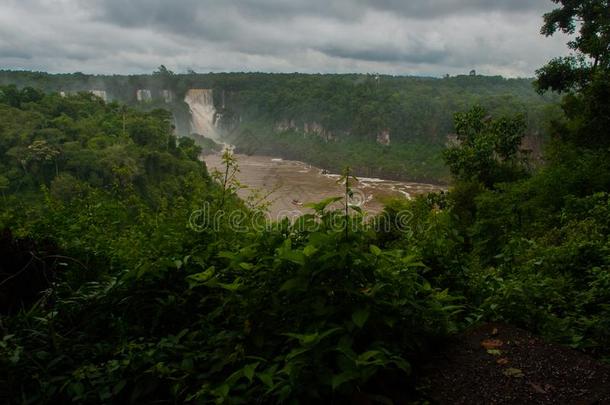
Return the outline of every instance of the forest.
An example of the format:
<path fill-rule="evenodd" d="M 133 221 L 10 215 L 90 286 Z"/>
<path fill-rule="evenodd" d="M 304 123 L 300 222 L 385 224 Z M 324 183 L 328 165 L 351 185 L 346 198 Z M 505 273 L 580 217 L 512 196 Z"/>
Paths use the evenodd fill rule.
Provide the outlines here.
<path fill-rule="evenodd" d="M 539 157 L 551 122 L 560 118 L 559 97 L 553 92 L 538 94 L 532 86 L 532 79 L 506 79 L 499 76 L 472 76 L 464 75 L 444 78 L 406 77 L 382 75 L 325 75 L 242 73 L 176 74 L 161 65 L 153 74 L 128 76 L 96 76 L 81 74 L 51 74 L 34 72 L 0 71 L 0 84 L 15 85 L 19 88 L 31 87 L 49 92 L 71 93 L 94 90 L 104 91 L 108 98 L 145 112 L 158 108 L 171 110 L 177 135 L 191 135 L 189 106 L 184 102 L 185 93 L 192 88 L 213 88 L 215 107 L 219 117 L 217 123 L 220 134 L 241 153 L 273 156 L 302 161 L 339 173 L 344 165 L 350 165 L 358 175 L 449 184 L 450 175 L 442 160 L 442 152 L 449 134 L 453 134 L 452 113 L 480 104 L 495 115 L 524 114 L 527 123 L 526 140 L 529 148 Z M 150 90 L 150 99 L 137 101 L 138 90 Z M 380 143 L 378 137 L 385 133 L 389 137 Z M 171 98 L 164 100 L 164 90 L 170 92 Z"/>
<path fill-rule="evenodd" d="M 193 139 L 174 135 L 171 110 L 139 107 L 118 100 L 106 102 L 88 93 L 61 95 L 46 82 L 47 75 L 18 73 L 32 82 L 0 86 L 0 398 L 5 403 L 136 403 L 431 403 L 436 388 L 425 380 L 425 364 L 455 336 L 484 324 L 514 326 L 603 362 L 610 363 L 610 27 L 604 1 L 564 2 L 546 16 L 542 34 L 573 33 L 577 38 L 569 44 L 575 55 L 554 59 L 538 70 L 534 91 L 524 79 L 517 87 L 503 79 L 464 78 L 436 79 L 450 87 L 469 86 L 469 81 L 496 83 L 482 99 L 464 90 L 458 102 L 439 93 L 435 98 L 442 108 L 422 108 L 425 113 L 451 109 L 450 121 L 426 116 L 420 123 L 450 127 L 456 139 L 436 146 L 451 179 L 450 192 L 388 201 L 383 213 L 371 219 L 350 202 L 351 189 L 357 184 L 357 173 L 343 161 L 343 195 L 311 204 L 307 215 L 260 226 L 261 207 L 237 198 L 239 161 L 226 151 L 224 172 L 209 172 L 199 158 L 202 150 Z M 350 121 L 350 136 L 365 136 L 382 127 L 427 138 L 443 133 L 431 127 L 410 128 L 415 124 L 394 101 L 376 104 L 363 88 L 371 113 L 358 122 L 354 115 L 331 109 L 347 105 L 324 94 L 325 106 L 312 106 L 311 115 L 297 113 L 305 120 L 316 120 L 338 132 Z M 252 83 L 252 92 L 241 90 L 232 102 L 241 115 L 252 114 L 250 131 L 293 114 L 291 96 L 311 100 L 302 93 L 277 90 L 276 99 L 255 88 L 272 82 L 237 74 L 214 77 L 228 93 L 232 82 Z M 528 107 L 497 90 L 502 85 L 561 99 L 559 112 L 538 100 L 534 125 Z M 532 127 L 547 139 L 543 157 L 535 165 L 521 146 Z M 281 80 L 297 82 L 373 80 L 349 76 L 332 78 L 285 75 Z M 603 403 L 610 400 L 608 385 L 599 385 L 599 397 L 570 397 L 574 403 Z M 523 377 L 522 370 L 498 362 L 506 379 Z M 505 348 L 495 340 L 487 343 L 492 364 Z M 382 77 L 380 88 L 389 89 L 407 79 Z M 434 86 L 422 78 L 417 86 Z M 538 391 L 566 388 L 541 386 Z M 356 94 L 347 98 L 360 105 Z"/>

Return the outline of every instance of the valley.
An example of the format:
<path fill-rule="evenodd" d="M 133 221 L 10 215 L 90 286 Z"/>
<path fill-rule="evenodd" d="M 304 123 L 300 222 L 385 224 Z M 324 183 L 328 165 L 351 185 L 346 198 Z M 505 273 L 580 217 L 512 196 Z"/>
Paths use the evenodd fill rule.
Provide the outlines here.
<path fill-rule="evenodd" d="M 285 160 L 268 156 L 235 154 L 240 170 L 236 178 L 246 186 L 238 192 L 239 197 L 246 198 L 257 191 L 270 203 L 268 215 L 273 220 L 279 220 L 286 217 L 293 219 L 311 210 L 304 207 L 308 203 L 314 203 L 330 197 L 340 196 L 343 192 L 343 185 L 338 182 L 340 174 L 325 173 L 322 169 L 297 161 Z M 430 184 L 387 180 L 375 178 L 359 178 L 353 187 L 353 195 L 351 203 L 361 208 L 370 215 L 378 214 L 383 210 L 384 202 L 392 198 L 405 198 L 409 199 L 417 195 L 446 190 L 445 187 Z M 223 166 L 220 154 L 205 155 L 205 161 L 209 171 L 216 170 L 223 172 Z"/>

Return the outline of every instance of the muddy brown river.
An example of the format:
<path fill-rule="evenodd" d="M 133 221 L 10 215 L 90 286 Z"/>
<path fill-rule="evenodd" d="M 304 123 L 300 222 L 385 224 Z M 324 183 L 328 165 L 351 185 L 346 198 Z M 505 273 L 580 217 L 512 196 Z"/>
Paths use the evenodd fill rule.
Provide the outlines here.
<path fill-rule="evenodd" d="M 321 169 L 302 162 L 286 160 L 264 156 L 251 156 L 235 154 L 240 170 L 236 177 L 246 188 L 239 190 L 240 197 L 246 198 L 256 190 L 261 195 L 268 195 L 270 218 L 275 220 L 287 217 L 295 217 L 311 210 L 303 206 L 311 202 L 317 202 L 329 197 L 341 196 L 345 186 L 338 183 L 340 174 L 323 173 Z M 387 180 L 372 178 L 361 178 L 351 187 L 354 194 L 350 203 L 359 206 L 369 214 L 379 213 L 383 208 L 384 201 L 392 197 L 411 198 L 415 195 L 438 191 L 447 189 L 442 186 L 428 184 Z M 223 172 L 221 155 L 208 155 L 203 158 L 210 172 L 216 169 Z"/>

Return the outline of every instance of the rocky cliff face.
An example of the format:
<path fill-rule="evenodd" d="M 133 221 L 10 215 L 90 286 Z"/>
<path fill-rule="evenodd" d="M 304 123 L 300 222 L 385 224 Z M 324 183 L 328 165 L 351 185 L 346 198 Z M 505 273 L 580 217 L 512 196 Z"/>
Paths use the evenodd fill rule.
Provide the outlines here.
<path fill-rule="evenodd" d="M 326 129 L 323 125 L 315 121 L 309 122 L 305 122 L 299 125 L 297 124 L 295 120 L 286 120 L 288 119 L 277 122 L 274 126 L 275 132 L 282 132 L 291 130 L 296 131 L 302 132 L 305 134 L 318 136 L 327 141 L 334 140 L 335 138 L 334 134 L 330 131 Z"/>
<path fill-rule="evenodd" d="M 385 129 L 377 133 L 376 140 L 379 144 L 389 146 L 391 142 L 389 129 Z"/>
<path fill-rule="evenodd" d="M 298 130 L 297 127 L 296 122 L 293 120 L 287 120 L 287 119 L 275 123 L 274 128 L 276 132 L 282 132 L 290 130 Z"/>
<path fill-rule="evenodd" d="M 337 140 L 337 133 L 328 130 L 320 123 L 315 121 L 299 123 L 293 119 L 287 119 L 276 122 L 273 129 L 277 132 L 292 131 L 301 132 L 304 134 L 317 136 L 327 141 Z M 374 135 L 376 142 L 382 145 L 389 146 L 391 143 L 391 134 L 389 129 L 383 129 Z M 338 135 L 349 135 L 349 132 L 343 132 Z"/>

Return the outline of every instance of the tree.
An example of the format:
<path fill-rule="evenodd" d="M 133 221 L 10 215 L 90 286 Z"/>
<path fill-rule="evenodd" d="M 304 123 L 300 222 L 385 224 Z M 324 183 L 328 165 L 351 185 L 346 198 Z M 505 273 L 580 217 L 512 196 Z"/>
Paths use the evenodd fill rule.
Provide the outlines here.
<path fill-rule="evenodd" d="M 175 76 L 174 72 L 168 69 L 163 65 L 160 65 L 157 70 L 153 72 L 153 76 L 158 80 L 162 88 L 166 89 L 174 87 L 176 77 Z"/>
<path fill-rule="evenodd" d="M 153 72 L 153 75 L 162 76 L 172 76 L 175 74 L 172 71 L 167 69 L 165 65 L 160 65 L 157 70 Z"/>
<path fill-rule="evenodd" d="M 563 108 L 570 122 L 568 127 L 556 129 L 564 138 L 580 146 L 593 147 L 607 146 L 610 140 L 607 129 L 610 124 L 610 0 L 551 0 L 561 6 L 544 15 L 544 25 L 541 31 L 546 37 L 561 32 L 576 37 L 567 44 L 575 52 L 571 56 L 552 59 L 548 64 L 537 71 L 537 87 L 539 92 L 551 90 L 567 94 L 563 103 Z"/>
<path fill-rule="evenodd" d="M 30 144 L 27 148 L 27 160 L 30 162 L 38 162 L 43 163 L 50 162 L 54 162 L 55 168 L 55 175 L 58 175 L 59 173 L 57 158 L 60 154 L 60 151 L 56 148 L 50 145 L 44 140 L 37 140 Z"/>
<path fill-rule="evenodd" d="M 182 137 L 178 139 L 179 144 L 179 148 L 184 154 L 188 159 L 196 161 L 199 157 L 201 155 L 202 149 L 200 146 L 196 145 L 195 141 L 191 138 L 186 137 Z"/>
<path fill-rule="evenodd" d="M 36 102 L 38 102 L 43 99 L 44 95 L 45 94 L 41 91 L 37 89 L 30 87 L 26 87 L 21 90 L 20 95 L 21 103 Z"/>
<path fill-rule="evenodd" d="M 544 15 L 544 24 L 540 32 L 548 37 L 559 31 L 569 35 L 575 35 L 578 28 L 578 35 L 567 45 L 576 53 L 573 55 L 554 59 L 538 71 L 538 89 L 543 90 L 552 90 L 563 92 L 584 87 L 594 79 L 596 73 L 600 71 L 608 71 L 610 67 L 610 0 L 588 0 L 584 1 L 564 0 L 551 0 L 562 6 Z"/>
<path fill-rule="evenodd" d="M 453 176 L 457 179 L 467 181 L 477 181 L 490 188 L 497 182 L 511 180 L 523 172 L 524 168 L 519 159 L 520 146 L 525 132 L 526 126 L 524 117 L 520 115 L 513 117 L 504 117 L 494 120 L 483 107 L 475 106 L 469 111 L 455 114 L 454 120 L 457 137 L 456 142 L 444 151 L 444 158 Z"/>
<path fill-rule="evenodd" d="M 6 176 L 0 175 L 0 195 L 1 193 L 4 199 L 6 190 L 8 190 L 10 185 L 10 182 Z"/>
<path fill-rule="evenodd" d="M 554 34 L 558 31 L 572 35 L 579 28 L 578 36 L 574 40 L 569 42 L 568 46 L 579 54 L 586 55 L 591 61 L 590 66 L 592 71 L 610 68 L 610 50 L 609 46 L 610 40 L 610 0 L 586 0 L 582 1 L 566 0 L 552 0 L 562 6 L 544 15 L 545 23 L 541 31 L 544 35 L 549 36 Z"/>
<path fill-rule="evenodd" d="M 0 103 L 6 104 L 12 107 L 19 108 L 21 102 L 20 97 L 20 93 L 15 85 L 10 85 L 0 89 Z"/>

